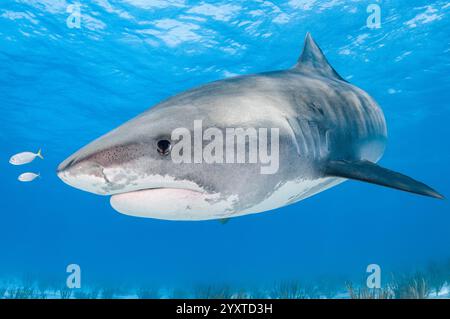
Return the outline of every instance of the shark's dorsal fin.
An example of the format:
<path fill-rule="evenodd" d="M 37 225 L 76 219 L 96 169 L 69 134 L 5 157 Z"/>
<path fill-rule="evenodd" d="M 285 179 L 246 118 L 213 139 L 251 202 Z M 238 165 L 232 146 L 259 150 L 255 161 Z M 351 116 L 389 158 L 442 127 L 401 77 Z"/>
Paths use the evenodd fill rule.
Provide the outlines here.
<path fill-rule="evenodd" d="M 333 68 L 329 63 L 319 46 L 316 43 L 309 32 L 308 32 L 305 39 L 304 46 L 302 53 L 295 66 L 294 65 L 294 69 L 302 72 L 316 74 L 326 77 L 333 78 L 340 80 L 345 81 Z"/>
<path fill-rule="evenodd" d="M 440 199 L 444 199 L 444 196 L 425 184 L 400 173 L 386 169 L 374 163 L 365 160 L 355 161 L 338 160 L 328 162 L 325 166 L 325 175 L 328 176 L 339 177 L 357 180 L 392 188 L 404 191 Z"/>

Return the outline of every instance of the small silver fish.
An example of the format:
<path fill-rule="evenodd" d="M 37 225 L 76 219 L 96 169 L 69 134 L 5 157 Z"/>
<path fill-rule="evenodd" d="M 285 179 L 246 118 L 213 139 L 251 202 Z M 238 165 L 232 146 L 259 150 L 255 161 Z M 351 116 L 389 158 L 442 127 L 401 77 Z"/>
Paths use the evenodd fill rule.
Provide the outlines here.
<path fill-rule="evenodd" d="M 38 149 L 40 150 L 36 153 L 28 152 L 22 152 L 14 155 L 10 158 L 9 163 L 13 165 L 21 165 L 26 164 L 31 162 L 37 157 L 43 159 L 43 157 L 41 153 L 41 149 Z"/>
<path fill-rule="evenodd" d="M 36 174 L 31 172 L 27 172 L 20 175 L 19 174 L 18 180 L 22 182 L 30 182 L 34 180 L 35 178 L 40 177 L 40 174 Z"/>

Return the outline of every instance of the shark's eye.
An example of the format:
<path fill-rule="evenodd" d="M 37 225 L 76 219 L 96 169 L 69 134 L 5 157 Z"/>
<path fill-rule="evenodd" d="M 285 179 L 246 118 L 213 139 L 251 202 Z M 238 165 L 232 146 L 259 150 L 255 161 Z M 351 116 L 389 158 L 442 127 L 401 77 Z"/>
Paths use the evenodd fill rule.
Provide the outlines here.
<path fill-rule="evenodd" d="M 171 149 L 171 145 L 170 141 L 166 140 L 159 140 L 157 143 L 157 150 L 160 155 L 167 155 L 169 154 Z"/>

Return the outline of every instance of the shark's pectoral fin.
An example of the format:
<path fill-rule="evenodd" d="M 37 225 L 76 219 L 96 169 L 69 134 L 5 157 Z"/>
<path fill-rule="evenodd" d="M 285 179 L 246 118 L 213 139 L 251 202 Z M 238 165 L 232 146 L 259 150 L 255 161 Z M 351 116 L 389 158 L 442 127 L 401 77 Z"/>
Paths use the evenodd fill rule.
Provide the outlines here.
<path fill-rule="evenodd" d="M 367 182 L 405 191 L 418 194 L 441 199 L 445 197 L 430 187 L 405 175 L 389 170 L 369 161 L 355 161 L 337 160 L 337 161 L 329 161 L 325 167 L 325 175 L 330 176 L 340 177 Z"/>

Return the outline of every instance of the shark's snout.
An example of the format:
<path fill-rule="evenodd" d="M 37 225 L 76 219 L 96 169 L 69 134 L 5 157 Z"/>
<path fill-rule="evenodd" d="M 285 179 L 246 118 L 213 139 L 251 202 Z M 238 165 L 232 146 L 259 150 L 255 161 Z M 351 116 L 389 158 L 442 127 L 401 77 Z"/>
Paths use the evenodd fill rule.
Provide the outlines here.
<path fill-rule="evenodd" d="M 57 169 L 57 174 L 59 178 L 67 184 L 75 188 L 98 194 L 107 195 L 106 188 L 109 182 L 104 173 L 104 167 L 99 163 L 89 158 L 85 159 L 74 157 L 76 156 L 71 156 L 60 164 Z"/>
<path fill-rule="evenodd" d="M 146 148 L 142 146 L 146 144 L 126 143 L 112 143 L 109 138 L 104 137 L 94 142 L 81 149 L 62 162 L 57 169 L 57 174 L 64 182 L 73 187 L 92 193 L 106 195 L 122 190 L 127 185 L 123 185 L 124 181 L 119 178 L 124 176 L 124 167 L 130 162 L 138 158 L 142 157 Z M 100 142 L 107 144 L 107 146 L 99 147 Z"/>

